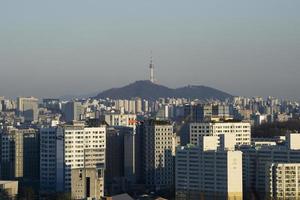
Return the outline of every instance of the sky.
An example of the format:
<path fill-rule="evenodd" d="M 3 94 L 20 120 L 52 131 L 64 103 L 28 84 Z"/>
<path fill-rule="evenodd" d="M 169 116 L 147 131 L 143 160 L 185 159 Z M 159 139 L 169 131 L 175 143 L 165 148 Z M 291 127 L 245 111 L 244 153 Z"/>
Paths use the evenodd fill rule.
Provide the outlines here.
<path fill-rule="evenodd" d="M 149 79 L 149 64 L 151 52 L 155 66 L 155 77 L 157 83 L 173 88 L 188 85 L 204 85 L 216 88 L 234 95 L 251 96 L 274 96 L 282 98 L 300 99 L 300 0 L 294 0 L 187 0 L 118 0 L 103 1 L 99 0 L 53 0 L 49 1 L 33 0 L 20 1 L 0 0 L 0 96 L 13 97 L 19 96 L 56 97 L 67 95 L 92 94 L 114 87 L 119 87 L 138 80 Z"/>

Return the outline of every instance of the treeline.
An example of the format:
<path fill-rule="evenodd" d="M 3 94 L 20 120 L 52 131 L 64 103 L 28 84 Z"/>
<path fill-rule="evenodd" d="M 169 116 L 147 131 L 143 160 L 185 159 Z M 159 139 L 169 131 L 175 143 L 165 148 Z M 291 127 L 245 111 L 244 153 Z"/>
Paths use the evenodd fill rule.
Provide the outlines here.
<path fill-rule="evenodd" d="M 290 120 L 286 122 L 281 122 L 267 123 L 257 126 L 252 129 L 252 137 L 265 137 L 284 136 L 288 131 L 293 132 L 300 132 L 300 120 Z"/>

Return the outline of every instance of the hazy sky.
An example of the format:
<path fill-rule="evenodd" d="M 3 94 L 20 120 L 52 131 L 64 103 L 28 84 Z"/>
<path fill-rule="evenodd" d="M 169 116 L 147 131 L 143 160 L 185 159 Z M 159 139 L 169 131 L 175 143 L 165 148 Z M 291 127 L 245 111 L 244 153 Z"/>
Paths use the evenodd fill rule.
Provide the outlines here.
<path fill-rule="evenodd" d="M 212 86 L 235 95 L 255 96 L 254 95 L 300 98 L 300 0 L 294 0 L 150 0 L 121 0 L 117 1 L 87 0 L 53 0 L 49 1 L 33 0 L 20 1 L 0 0 L 0 96 L 8 96 L 33 95 L 39 97 L 53 97 L 72 94 L 87 94 L 127 84 L 136 80 L 148 79 L 148 70 L 150 51 L 153 52 L 156 79 L 161 84 L 171 87 L 176 87 L 191 84 Z"/>

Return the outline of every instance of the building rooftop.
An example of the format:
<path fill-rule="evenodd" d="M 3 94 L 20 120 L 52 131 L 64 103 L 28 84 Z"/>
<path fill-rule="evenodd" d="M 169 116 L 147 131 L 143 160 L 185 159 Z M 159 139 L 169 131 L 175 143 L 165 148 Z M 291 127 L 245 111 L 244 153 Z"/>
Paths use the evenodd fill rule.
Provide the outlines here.
<path fill-rule="evenodd" d="M 7 180 L 0 180 L 0 184 L 14 183 L 19 181 Z"/>
<path fill-rule="evenodd" d="M 171 125 L 173 124 L 169 121 L 165 120 L 162 120 L 150 119 L 146 121 L 147 124 L 152 125 Z"/>

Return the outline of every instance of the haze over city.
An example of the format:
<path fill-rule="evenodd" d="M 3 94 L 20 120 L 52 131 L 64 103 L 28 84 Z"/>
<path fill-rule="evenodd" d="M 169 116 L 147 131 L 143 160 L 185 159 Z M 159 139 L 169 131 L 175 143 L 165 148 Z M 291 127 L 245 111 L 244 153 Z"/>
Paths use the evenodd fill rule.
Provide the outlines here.
<path fill-rule="evenodd" d="M 84 0 L 54 0 L 50 1 L 29 0 L 25 1 L 0 1 L 0 200 L 203 200 L 268 200 L 300 199 L 300 0 L 251 0 L 247 1 L 233 0 L 220 1 L 144 0 L 118 1 Z"/>
<path fill-rule="evenodd" d="M 296 0 L 284 1 L 277 0 L 269 1 L 254 0 L 250 1 L 156 1 L 112 1 L 35 1 L 30 0 L 18 2 L 3 0 L 0 4 L 0 61 L 0 94 L 9 97 L 23 96 L 52 97 L 96 93 L 109 88 L 122 86 L 137 80 L 148 80 L 148 70 L 151 50 L 155 66 L 155 73 L 158 83 L 173 88 L 186 85 L 207 85 L 227 92 L 233 95 L 258 96 L 273 96 L 299 99 L 300 29 L 300 2 Z"/>

